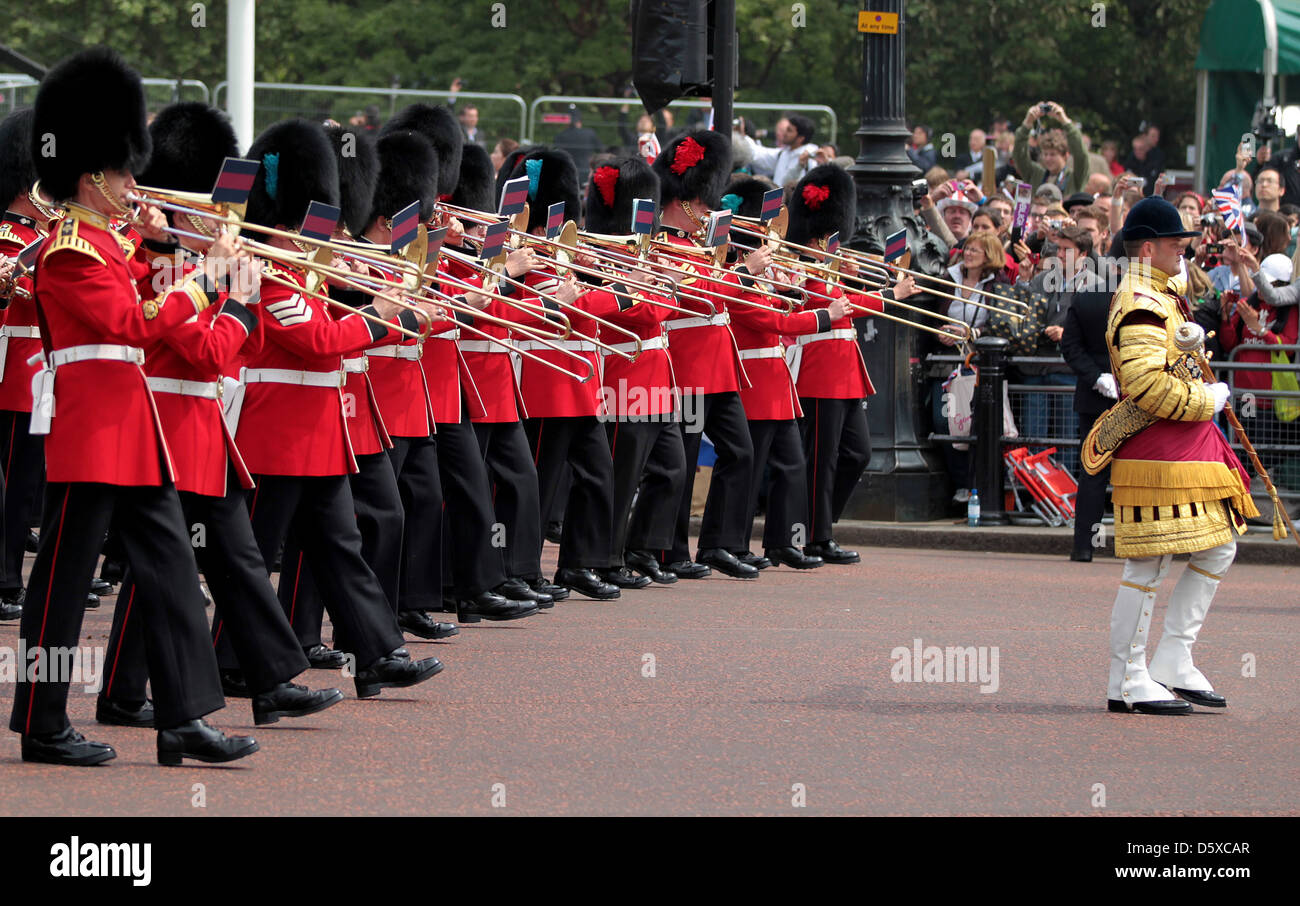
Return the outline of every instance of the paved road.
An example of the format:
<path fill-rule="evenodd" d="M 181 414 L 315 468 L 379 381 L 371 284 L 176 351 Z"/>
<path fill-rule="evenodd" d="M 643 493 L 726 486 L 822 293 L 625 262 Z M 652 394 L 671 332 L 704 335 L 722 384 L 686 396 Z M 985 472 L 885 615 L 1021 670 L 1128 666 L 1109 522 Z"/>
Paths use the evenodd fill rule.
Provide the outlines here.
<path fill-rule="evenodd" d="M 361 703 L 337 673 L 311 671 L 308 683 L 344 685 L 349 700 L 318 716 L 253 730 L 247 702 L 237 701 L 210 719 L 224 729 L 255 733 L 264 751 L 231 766 L 156 767 L 152 733 L 93 724 L 94 695 L 75 692 L 70 703 L 75 724 L 119 749 L 116 761 L 97 769 L 71 769 L 22 764 L 16 735 L 0 736 L 0 814 L 331 815 L 362 814 L 800 814 L 861 814 L 1300 814 L 1300 690 L 1296 653 L 1300 637 L 1300 569 L 1288 566 L 1234 566 L 1198 645 L 1198 664 L 1230 701 L 1228 711 L 1174 719 L 1109 714 L 1104 711 L 1107 620 L 1121 566 L 1114 560 L 1080 565 L 1055 557 L 881 548 L 856 567 L 826 567 L 808 574 L 769 569 L 754 583 L 718 578 L 625 594 L 619 603 L 573 600 L 525 621 L 467 626 L 449 643 L 412 642 L 413 654 L 440 656 L 449 668 L 425 685 Z M 978 682 L 893 682 L 891 653 L 919 638 L 922 646 L 977 646 L 998 653 L 996 691 L 980 692 Z M 86 616 L 84 644 L 104 644 L 112 600 Z M 16 624 L 0 624 L 0 645 L 16 645 Z M 12 685 L 0 687 L 0 709 L 8 715 Z M 1243 658 L 1253 659 L 1257 676 L 1243 677 Z"/>

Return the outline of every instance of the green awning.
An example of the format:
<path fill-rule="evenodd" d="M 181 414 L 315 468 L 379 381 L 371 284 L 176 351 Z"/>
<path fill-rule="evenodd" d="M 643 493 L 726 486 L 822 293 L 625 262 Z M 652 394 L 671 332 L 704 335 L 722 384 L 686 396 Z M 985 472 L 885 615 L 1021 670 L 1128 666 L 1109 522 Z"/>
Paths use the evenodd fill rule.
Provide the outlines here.
<path fill-rule="evenodd" d="M 1264 14 L 1260 0 L 1214 0 L 1204 17 L 1200 34 L 1200 49 L 1194 66 L 1198 70 L 1262 73 L 1265 45 Z M 1277 31 L 1278 75 L 1300 73 L 1300 0 L 1272 0 Z"/>

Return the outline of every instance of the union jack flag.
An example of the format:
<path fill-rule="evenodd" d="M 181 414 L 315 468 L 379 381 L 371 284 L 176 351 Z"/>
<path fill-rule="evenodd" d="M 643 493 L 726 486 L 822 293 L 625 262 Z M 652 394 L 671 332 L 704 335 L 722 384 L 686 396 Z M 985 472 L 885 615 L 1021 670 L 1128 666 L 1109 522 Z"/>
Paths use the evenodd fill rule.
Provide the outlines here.
<path fill-rule="evenodd" d="M 1240 191 L 1239 186 L 1234 185 L 1224 188 L 1216 189 L 1211 193 L 1218 212 L 1223 219 L 1225 225 L 1229 230 L 1238 232 L 1244 243 L 1245 237 Z"/>

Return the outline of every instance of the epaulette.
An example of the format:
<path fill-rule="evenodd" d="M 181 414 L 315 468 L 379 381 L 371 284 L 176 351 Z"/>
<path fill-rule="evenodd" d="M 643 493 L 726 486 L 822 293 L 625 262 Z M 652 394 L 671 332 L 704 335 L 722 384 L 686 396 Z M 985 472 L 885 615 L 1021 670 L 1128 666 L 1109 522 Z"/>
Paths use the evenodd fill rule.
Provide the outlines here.
<path fill-rule="evenodd" d="M 101 264 L 106 264 L 98 250 L 87 240 L 79 234 L 79 219 L 70 217 L 64 219 L 60 224 L 57 230 L 47 243 L 41 257 L 42 262 L 52 254 L 64 250 L 69 250 L 90 256 Z"/>
<path fill-rule="evenodd" d="M 25 246 L 27 243 L 13 229 L 9 222 L 0 222 L 0 242 L 11 242 L 20 246 Z"/>

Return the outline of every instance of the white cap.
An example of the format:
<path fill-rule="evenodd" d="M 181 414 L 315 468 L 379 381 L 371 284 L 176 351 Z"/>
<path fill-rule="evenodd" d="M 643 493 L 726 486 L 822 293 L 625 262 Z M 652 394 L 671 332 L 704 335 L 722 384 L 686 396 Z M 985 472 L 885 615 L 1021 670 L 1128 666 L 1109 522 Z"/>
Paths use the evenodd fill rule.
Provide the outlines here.
<path fill-rule="evenodd" d="M 1292 262 L 1285 254 L 1275 253 L 1267 256 L 1261 263 L 1260 272 L 1271 284 L 1282 283 L 1290 283 L 1292 278 Z"/>

